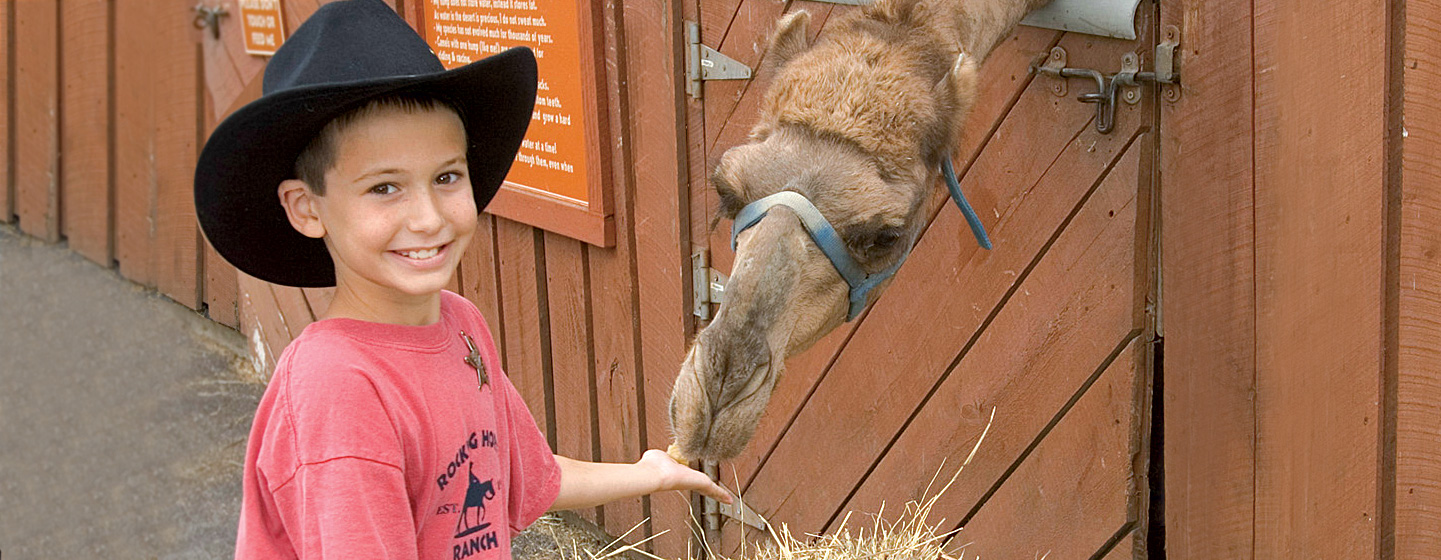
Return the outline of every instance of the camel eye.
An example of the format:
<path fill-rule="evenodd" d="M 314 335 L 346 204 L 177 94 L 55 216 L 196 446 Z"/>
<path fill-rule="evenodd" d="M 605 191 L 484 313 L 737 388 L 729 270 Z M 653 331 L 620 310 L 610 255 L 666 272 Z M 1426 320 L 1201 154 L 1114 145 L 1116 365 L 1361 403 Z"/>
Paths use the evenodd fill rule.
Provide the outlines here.
<path fill-rule="evenodd" d="M 720 201 L 722 214 L 728 218 L 732 219 L 745 207 L 745 202 L 730 189 L 717 184 L 716 191 Z"/>
<path fill-rule="evenodd" d="M 872 242 L 872 248 L 879 250 L 890 250 L 900 240 L 901 234 L 898 230 L 884 230 L 877 233 Z"/>

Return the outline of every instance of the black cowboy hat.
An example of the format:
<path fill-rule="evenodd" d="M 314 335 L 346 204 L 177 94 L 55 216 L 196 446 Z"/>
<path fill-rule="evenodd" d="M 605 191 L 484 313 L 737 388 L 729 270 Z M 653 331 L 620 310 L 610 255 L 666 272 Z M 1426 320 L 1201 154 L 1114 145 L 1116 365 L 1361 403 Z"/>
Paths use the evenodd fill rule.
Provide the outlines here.
<path fill-rule="evenodd" d="M 333 263 L 322 240 L 305 237 L 291 226 L 276 193 L 281 182 L 295 177 L 296 157 L 329 121 L 378 97 L 413 94 L 438 98 L 457 108 L 467 132 L 469 169 L 477 208 L 484 208 L 498 190 L 512 164 L 532 115 L 537 83 L 535 58 L 529 48 L 514 48 L 447 72 L 422 38 L 382 0 L 347 0 L 325 4 L 291 35 L 265 68 L 262 97 L 236 111 L 214 130 L 199 157 L 195 178 L 195 203 L 199 222 L 208 240 L 221 256 L 245 273 L 268 282 L 297 287 L 322 287 L 335 285 Z"/>

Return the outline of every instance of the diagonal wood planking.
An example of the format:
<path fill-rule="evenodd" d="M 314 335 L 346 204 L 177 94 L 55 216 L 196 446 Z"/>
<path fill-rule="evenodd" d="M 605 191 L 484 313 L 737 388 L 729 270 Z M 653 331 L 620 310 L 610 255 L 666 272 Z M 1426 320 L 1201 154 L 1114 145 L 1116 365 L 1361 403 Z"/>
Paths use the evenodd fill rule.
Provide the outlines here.
<path fill-rule="evenodd" d="M 991 137 L 991 132 L 1010 112 L 1019 95 L 1029 84 L 1027 65 L 1036 52 L 1045 52 L 1061 34 L 1052 31 L 1024 28 L 993 55 L 991 62 L 983 66 L 980 99 L 961 134 L 958 162 L 973 162 Z M 753 443 L 742 456 L 732 462 L 740 480 L 748 484 L 761 464 L 835 359 L 838 352 L 858 326 L 868 319 L 864 315 L 855 321 L 841 326 L 804 353 L 788 360 L 786 373 L 779 381 L 767 413 L 760 422 Z M 938 185 L 928 204 L 926 216 L 934 215 L 937 210 L 950 210 L 951 203 Z M 715 250 L 726 256 L 730 251 L 727 247 Z M 958 236 L 957 243 L 974 243 Z M 728 244 L 728 237 L 722 233 L 724 244 Z M 976 197 L 977 204 L 984 202 Z"/>
<path fill-rule="evenodd" d="M 958 171 L 963 176 L 993 138 L 993 133 L 1007 117 L 1031 82 L 1028 64 L 1037 52 L 1046 52 L 1059 41 L 1062 33 L 1022 26 L 1007 40 L 1001 44 L 982 68 L 978 101 L 961 132 L 957 152 Z M 781 437 L 794 421 L 857 328 L 869 318 L 864 314 L 855 321 L 841 326 L 803 353 L 787 361 L 787 371 L 778 382 L 767 413 L 761 420 L 752 443 L 743 454 L 723 469 L 742 488 L 748 487 L 761 466 L 773 452 Z M 711 237 L 713 260 L 729 262 L 728 237 L 721 231 Z M 939 185 L 928 204 L 925 215 L 935 217 L 938 211 L 949 209 L 952 203 Z M 725 524 L 723 541 L 727 546 L 736 541 L 737 524 Z M 954 242 L 969 245 L 969 230 L 957 231 Z M 715 199 L 714 190 L 707 188 L 708 198 Z M 759 96 L 760 89 L 751 93 Z"/>
<path fill-rule="evenodd" d="M 970 542 L 965 554 L 985 558 L 1024 557 L 1083 558 L 1101 549 L 1119 529 L 1133 525 L 1128 518 L 1128 476 L 1131 472 L 1134 402 L 1138 354 L 1145 346 L 1134 338 L 1099 376 L 1031 453 L 952 542 Z M 949 519 L 952 512 L 941 510 L 936 513 Z M 958 476 L 968 478 L 972 473 L 969 467 Z M 977 455 L 986 455 L 986 441 Z"/>
<path fill-rule="evenodd" d="M 799 526 L 809 531 L 825 524 L 850 493 L 850 484 L 806 490 L 806 512 L 788 510 L 802 506 L 798 502 L 777 510 L 794 493 L 795 478 L 859 481 L 955 354 L 1023 271 L 1049 233 L 1028 244 L 1036 249 L 1010 251 L 1017 241 L 1001 241 L 998 252 L 981 255 L 957 216 L 942 212 L 937 224 L 949 219 L 952 226 L 945 230 L 933 226 L 887 292 L 949 294 L 940 301 L 959 300 L 967 311 L 942 313 L 936 298 L 883 297 L 804 409 L 747 492 L 752 503 L 786 520 L 803 519 Z M 996 238 L 1037 235 L 1033 223 L 1017 224 L 1017 233 L 1006 226 L 1018 203 L 1034 197 L 1031 192 L 1052 165 L 1071 182 L 1070 192 L 1085 193 L 1129 139 L 1124 132 L 1102 136 L 1093 131 L 1090 106 L 1051 96 L 1048 84 L 1032 83 L 962 182 L 967 193 L 976 193 L 983 216 L 990 205 L 1001 223 L 989 226 Z M 1114 57 L 1124 43 L 1069 36 L 1061 41 L 1076 62 Z M 938 325 L 930 331 L 960 341 L 950 344 L 930 336 L 918 350 L 905 347 L 922 343 L 900 334 L 915 324 Z M 1137 126 L 1141 119 L 1134 108 L 1121 108 L 1122 130 Z M 875 370 L 897 371 L 876 388 Z M 857 399 L 855 388 L 862 386 L 871 399 Z M 944 247 L 944 254 L 928 254 L 926 247 Z M 1062 218 L 1074 207 L 1074 202 L 1061 205 Z M 880 312 L 892 318 L 879 319 Z"/>
<path fill-rule="evenodd" d="M 842 511 L 874 511 L 898 492 L 919 496 L 925 481 L 945 464 L 953 465 L 968 453 L 986 422 L 989 408 L 996 408 L 996 423 L 976 459 L 936 508 L 948 518 L 961 521 L 983 503 L 985 494 L 1025 457 L 1028 447 L 1044 434 L 1050 420 L 1105 362 L 1118 341 L 1129 340 L 1139 328 L 1135 323 L 1134 246 L 1141 147 L 1134 143 L 1097 185 L 1070 185 L 1077 193 L 1035 193 L 1043 213 L 1017 223 L 1033 223 L 1042 231 L 1034 240 L 1012 245 L 1029 249 L 1038 241 L 1048 245 L 1033 252 L 1039 260 L 1015 292 L 1009 295 L 996 316 L 882 458 Z M 1132 426 L 1128 423 L 1119 444 L 1129 458 Z M 1057 164 L 1054 180 L 1068 175 L 1077 168 Z M 1130 470 L 1128 460 L 1119 476 L 1124 501 L 1124 482 Z"/>

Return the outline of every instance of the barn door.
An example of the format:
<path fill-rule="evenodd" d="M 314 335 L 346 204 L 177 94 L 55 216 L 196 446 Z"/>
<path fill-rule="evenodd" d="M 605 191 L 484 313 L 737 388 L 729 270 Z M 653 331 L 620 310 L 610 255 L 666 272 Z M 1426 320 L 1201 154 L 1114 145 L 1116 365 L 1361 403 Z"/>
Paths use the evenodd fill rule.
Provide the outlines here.
<path fill-rule="evenodd" d="M 935 475 L 950 478 L 990 422 L 990 430 L 974 459 L 940 500 L 932 520 L 964 528 L 955 544 L 968 543 L 966 557 L 1131 558 L 1145 555 L 1155 283 L 1152 225 L 1156 88 L 1144 87 L 1117 104 L 1114 131 L 1098 132 L 1096 105 L 1078 102 L 1078 95 L 1096 91 L 1094 83 L 1030 74 L 1032 59 L 1062 48 L 1068 66 L 1117 73 L 1126 54 L 1136 54 L 1149 71 L 1157 37 L 1155 3 L 1146 2 L 1138 16 L 1135 42 L 1023 26 L 985 61 L 981 95 L 954 157 L 962 185 L 996 244 L 994 251 L 979 250 L 959 211 L 938 191 L 929 206 L 930 225 L 884 295 L 871 309 L 790 361 L 747 454 L 719 467 L 722 480 L 740 486 L 747 504 L 774 522 L 787 522 L 793 535 L 834 530 L 847 513 L 899 512 L 905 501 L 920 498 Z M 718 204 L 704 177 L 726 149 L 745 140 L 770 77 L 763 68 L 768 32 L 785 11 L 809 10 L 812 38 L 853 8 L 815 1 L 699 0 L 701 42 L 758 71 L 752 80 L 706 82 L 691 119 L 692 237 L 719 271 L 729 271 L 728 221 L 711 228 Z M 727 554 L 759 532 L 726 518 L 719 536 Z"/>

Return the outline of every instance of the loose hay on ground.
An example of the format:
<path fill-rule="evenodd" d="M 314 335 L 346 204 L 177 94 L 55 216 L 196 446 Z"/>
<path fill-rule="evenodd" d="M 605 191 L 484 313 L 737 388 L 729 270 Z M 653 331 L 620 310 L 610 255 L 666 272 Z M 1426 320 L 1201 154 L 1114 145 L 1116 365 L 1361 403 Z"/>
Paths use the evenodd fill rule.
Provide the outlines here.
<path fill-rule="evenodd" d="M 847 514 L 835 531 L 825 535 L 805 535 L 803 539 L 796 539 L 785 524 L 769 528 L 770 542 L 761 543 L 753 550 L 742 549 L 739 556 L 729 557 L 708 550 L 707 558 L 723 560 L 848 560 L 871 559 L 898 560 L 964 560 L 965 540 L 956 538 L 961 530 L 941 531 L 946 524 L 945 518 L 930 520 L 935 505 L 961 474 L 974 457 L 989 430 L 994 414 L 993 408 L 989 422 L 964 462 L 944 485 L 933 493 L 932 489 L 937 479 L 933 478 L 920 500 L 907 503 L 899 519 L 887 521 L 883 510 L 872 515 L 870 526 L 862 526 L 853 534 L 851 530 L 852 515 Z M 574 546 L 560 551 L 562 560 L 597 560 L 641 557 L 659 560 L 665 560 L 640 549 L 644 542 L 628 545 L 619 544 L 627 537 L 623 536 L 600 550 Z M 944 471 L 944 464 L 937 475 Z M 959 540 L 962 544 L 951 544 Z"/>

